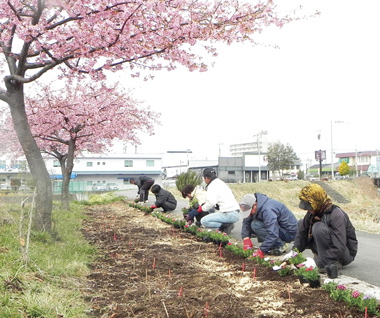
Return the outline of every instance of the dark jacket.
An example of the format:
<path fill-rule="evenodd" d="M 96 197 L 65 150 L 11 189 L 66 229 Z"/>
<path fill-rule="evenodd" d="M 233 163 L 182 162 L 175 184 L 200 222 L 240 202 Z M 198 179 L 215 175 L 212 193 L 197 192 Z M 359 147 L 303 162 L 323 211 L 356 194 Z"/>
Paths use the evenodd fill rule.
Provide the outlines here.
<path fill-rule="evenodd" d="M 145 175 L 143 175 L 136 178 L 134 178 L 135 184 L 136 184 L 138 188 L 138 192 L 136 193 L 140 194 L 140 190 L 144 183 L 148 181 L 151 185 L 156 181 L 152 178 Z"/>
<path fill-rule="evenodd" d="M 157 194 L 155 194 L 156 200 L 155 205 L 158 207 L 165 207 L 169 209 L 169 210 L 173 210 L 175 209 L 177 205 L 177 201 L 171 192 L 161 188 Z"/>
<path fill-rule="evenodd" d="M 283 229 L 290 235 L 296 236 L 297 230 L 297 220 L 292 212 L 281 202 L 268 198 L 265 194 L 256 193 L 257 210 L 255 214 L 249 216 L 243 220 L 241 234 L 242 238 L 247 237 L 251 237 L 252 231 L 251 226 L 251 222 L 255 220 L 263 222 L 267 230 L 267 235 L 263 243 L 261 244 L 260 249 L 265 252 L 271 249 L 274 244 L 279 238 L 279 228 Z"/>
<path fill-rule="evenodd" d="M 325 251 L 325 257 L 328 259 L 340 259 L 341 256 L 346 248 L 348 248 L 350 254 L 354 259 L 358 250 L 358 242 L 356 236 L 355 230 L 347 214 L 336 205 L 332 205 L 329 210 L 325 211 L 321 218 L 321 222 L 325 223 L 330 229 L 331 235 L 332 247 Z M 309 242 L 308 236 L 311 218 L 314 216 L 308 211 L 302 221 L 302 227 L 301 225 L 295 239 L 293 248 L 297 248 L 300 252 L 304 251 Z"/>

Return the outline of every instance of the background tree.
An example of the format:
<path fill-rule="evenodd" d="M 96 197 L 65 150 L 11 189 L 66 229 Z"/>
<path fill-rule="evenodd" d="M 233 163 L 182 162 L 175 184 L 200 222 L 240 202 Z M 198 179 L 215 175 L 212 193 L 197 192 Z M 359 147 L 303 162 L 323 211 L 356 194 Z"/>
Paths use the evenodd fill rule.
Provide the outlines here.
<path fill-rule="evenodd" d="M 181 0 L 171 1 L 142 0 L 120 1 L 111 0 L 106 2 L 99 0 L 90 1 L 80 0 L 67 1 L 39 0 L 22 1 L 18 0 L 1 1 L 0 8 L 0 68 L 4 76 L 4 86 L 0 90 L 0 99 L 8 104 L 16 133 L 26 158 L 37 189 L 34 227 L 40 230 L 51 230 L 52 186 L 42 156 L 29 127 L 24 98 L 25 84 L 30 83 L 42 77 L 49 71 L 50 79 L 71 76 L 83 77 L 87 73 L 94 79 L 104 79 L 105 70 L 117 71 L 122 69 L 124 65 L 129 67 L 133 76 L 139 75 L 134 69 L 140 67 L 146 67 L 151 70 L 174 69 L 177 63 L 182 64 L 190 70 L 208 70 L 198 55 L 193 53 L 190 48 L 197 43 L 204 43 L 207 52 L 215 54 L 213 43 L 220 41 L 230 44 L 234 42 L 252 41 L 252 35 L 271 25 L 282 26 L 289 18 L 279 18 L 272 1 L 252 3 L 224 0 L 214 2 Z"/>
<path fill-rule="evenodd" d="M 182 173 L 177 176 L 176 185 L 177 190 L 182 193 L 183 188 L 187 185 L 191 185 L 196 186 L 200 185 L 202 182 L 202 178 L 197 172 L 188 170 L 190 171 Z"/>
<path fill-rule="evenodd" d="M 117 83 L 109 87 L 103 82 L 84 82 L 66 83 L 65 87 L 55 90 L 50 86 L 46 85 L 40 86 L 39 91 L 35 97 L 26 99 L 26 110 L 32 133 L 42 153 L 55 157 L 59 161 L 62 175 L 61 208 L 69 210 L 69 184 L 74 165 L 74 160 L 78 153 L 85 151 L 96 153 L 105 152 L 117 139 L 138 144 L 139 140 L 137 133 L 141 132 L 153 134 L 153 126 L 158 123 L 157 119 L 159 115 L 148 108 L 142 108 L 141 103 L 133 99 L 125 92 L 119 89 Z M 5 142 L 8 152 L 12 153 L 17 157 L 21 155 L 22 151 L 15 135 L 11 121 L 6 116 L 0 131 L 5 138 Z"/>
<path fill-rule="evenodd" d="M 288 144 L 285 145 L 278 141 L 279 142 L 273 143 L 268 144 L 268 153 L 267 157 L 268 161 L 268 169 L 274 173 L 278 171 L 280 175 L 282 175 L 282 171 L 290 169 L 294 164 L 295 161 L 299 159 L 291 146 Z"/>
<path fill-rule="evenodd" d="M 37 139 L 37 143 L 42 152 L 53 156 L 59 161 L 63 178 L 61 198 L 62 208 L 69 209 L 69 184 L 74 165 L 74 160 L 78 153 L 85 151 L 96 153 L 102 153 L 117 139 L 139 144 L 138 132 L 153 134 L 153 127 L 157 122 L 158 114 L 148 109 L 142 108 L 139 102 L 131 98 L 125 92 L 117 90 L 117 85 L 108 88 L 104 83 L 85 83 L 81 82 L 74 85 L 72 84 L 54 92 L 50 86 L 43 87 L 37 97 L 27 100 L 27 113 L 33 136 Z"/>
<path fill-rule="evenodd" d="M 346 161 L 342 161 L 340 165 L 339 166 L 338 170 L 340 175 L 343 176 L 348 175 L 350 172 L 350 167 L 348 165 Z"/>

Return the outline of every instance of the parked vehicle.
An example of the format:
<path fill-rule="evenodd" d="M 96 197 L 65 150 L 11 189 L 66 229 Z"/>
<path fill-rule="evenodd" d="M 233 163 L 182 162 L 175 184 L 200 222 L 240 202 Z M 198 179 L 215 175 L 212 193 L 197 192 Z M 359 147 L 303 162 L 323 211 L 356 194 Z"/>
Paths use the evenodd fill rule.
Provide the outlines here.
<path fill-rule="evenodd" d="M 105 185 L 101 184 L 93 184 L 92 189 L 92 191 L 106 191 L 106 189 Z"/>
<path fill-rule="evenodd" d="M 25 185 L 21 185 L 17 190 L 19 191 L 26 192 L 30 192 L 31 190 L 31 188 Z"/>
<path fill-rule="evenodd" d="M 291 181 L 297 181 L 298 179 L 298 178 L 297 174 L 292 174 L 286 178 L 286 180 Z"/>
<path fill-rule="evenodd" d="M 106 186 L 106 190 L 109 191 L 119 190 L 119 188 L 116 183 L 107 183 Z"/>
<path fill-rule="evenodd" d="M 9 185 L 3 184 L 0 185 L 0 190 L 12 190 L 12 189 Z"/>

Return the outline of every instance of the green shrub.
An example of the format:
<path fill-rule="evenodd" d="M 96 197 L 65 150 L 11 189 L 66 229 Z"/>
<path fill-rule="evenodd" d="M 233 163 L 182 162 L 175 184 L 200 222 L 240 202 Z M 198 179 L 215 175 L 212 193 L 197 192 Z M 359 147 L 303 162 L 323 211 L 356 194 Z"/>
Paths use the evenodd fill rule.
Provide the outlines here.
<path fill-rule="evenodd" d="M 182 173 L 177 177 L 176 186 L 179 192 L 180 191 L 182 194 L 182 189 L 187 185 L 191 185 L 196 186 L 201 184 L 202 180 L 201 176 L 199 175 L 194 171 L 188 171 L 184 173 Z"/>

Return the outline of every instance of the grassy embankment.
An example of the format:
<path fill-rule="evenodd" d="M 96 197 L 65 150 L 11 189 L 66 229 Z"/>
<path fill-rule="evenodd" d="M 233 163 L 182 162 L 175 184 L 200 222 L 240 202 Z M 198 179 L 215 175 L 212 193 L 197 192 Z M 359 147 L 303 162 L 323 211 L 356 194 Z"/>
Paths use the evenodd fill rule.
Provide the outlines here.
<path fill-rule="evenodd" d="M 46 233 L 35 233 L 31 231 L 30 240 L 28 245 L 28 237 L 29 207 L 21 208 L 21 204 L 3 204 L 0 198 L 0 318 L 18 318 L 33 317 L 54 318 L 58 317 L 73 318 L 87 318 L 86 312 L 90 309 L 85 303 L 81 292 L 83 285 L 81 281 L 90 271 L 89 266 L 96 256 L 96 249 L 83 239 L 80 231 L 84 217 L 82 205 L 72 203 L 70 212 L 59 210 L 59 204 L 54 206 L 53 217 L 54 235 L 50 236 Z M 109 194 L 102 197 L 94 195 L 94 204 L 112 202 L 115 198 Z"/>

